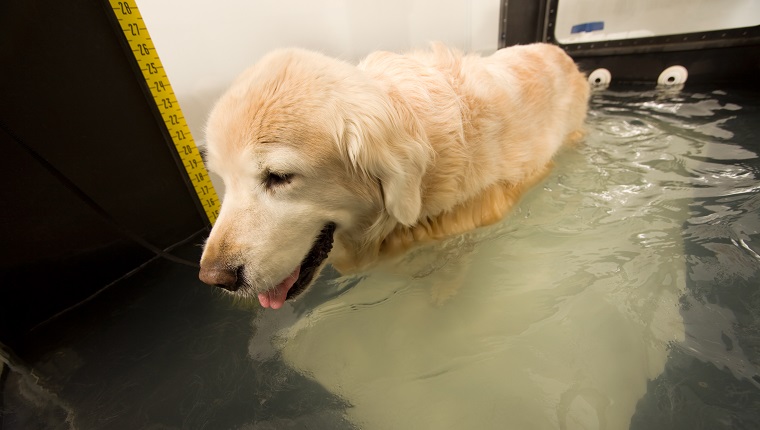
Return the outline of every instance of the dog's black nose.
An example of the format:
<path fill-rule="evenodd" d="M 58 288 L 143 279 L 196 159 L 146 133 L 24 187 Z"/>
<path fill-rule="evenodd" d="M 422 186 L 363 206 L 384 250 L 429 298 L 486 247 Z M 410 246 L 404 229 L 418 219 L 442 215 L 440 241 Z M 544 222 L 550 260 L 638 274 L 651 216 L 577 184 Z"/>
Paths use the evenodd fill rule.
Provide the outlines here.
<path fill-rule="evenodd" d="M 201 264 L 199 275 L 200 280 L 207 284 L 228 290 L 229 291 L 236 291 L 239 287 L 238 283 L 237 268 L 230 268 L 218 265 L 205 265 Z"/>

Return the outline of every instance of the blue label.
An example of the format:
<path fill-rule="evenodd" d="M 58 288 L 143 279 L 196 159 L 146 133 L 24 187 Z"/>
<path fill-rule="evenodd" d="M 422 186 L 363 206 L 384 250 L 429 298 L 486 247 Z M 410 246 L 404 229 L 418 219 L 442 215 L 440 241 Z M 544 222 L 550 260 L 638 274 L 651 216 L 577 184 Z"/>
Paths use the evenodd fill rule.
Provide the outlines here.
<path fill-rule="evenodd" d="M 573 26 L 571 30 L 571 34 L 598 31 L 604 29 L 604 21 L 596 21 L 598 22 L 593 22 L 578 24 Z"/>

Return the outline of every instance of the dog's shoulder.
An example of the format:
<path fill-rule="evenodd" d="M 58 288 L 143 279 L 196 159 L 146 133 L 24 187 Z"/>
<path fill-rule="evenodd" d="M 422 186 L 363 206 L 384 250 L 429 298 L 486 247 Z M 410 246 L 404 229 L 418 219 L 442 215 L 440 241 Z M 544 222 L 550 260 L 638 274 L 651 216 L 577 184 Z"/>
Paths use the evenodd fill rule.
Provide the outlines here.
<path fill-rule="evenodd" d="M 377 51 L 373 52 L 366 57 L 359 63 L 358 68 L 369 71 L 374 71 L 403 70 L 419 74 L 430 73 L 433 69 L 444 73 L 452 68 L 456 69 L 460 64 L 463 54 L 459 51 L 448 47 L 442 43 L 431 43 L 430 49 L 424 49 L 414 50 L 403 53 L 398 53 L 387 51 Z"/>
<path fill-rule="evenodd" d="M 390 76 L 402 74 L 406 74 L 419 75 L 420 71 L 424 65 L 411 56 L 387 51 L 375 51 L 370 54 L 361 61 L 356 67 L 372 75 L 379 75 Z"/>

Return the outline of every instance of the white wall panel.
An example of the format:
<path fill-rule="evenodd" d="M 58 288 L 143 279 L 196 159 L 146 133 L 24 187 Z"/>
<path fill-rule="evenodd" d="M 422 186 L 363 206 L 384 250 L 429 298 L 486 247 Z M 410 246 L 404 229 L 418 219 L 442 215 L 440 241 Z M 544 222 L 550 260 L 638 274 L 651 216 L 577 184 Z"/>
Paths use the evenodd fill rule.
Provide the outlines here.
<path fill-rule="evenodd" d="M 499 0 L 256 0 L 136 0 L 196 140 L 202 141 L 205 118 L 214 101 L 237 74 L 273 48 L 297 46 L 313 49 L 354 62 L 374 50 L 380 49 L 400 51 L 427 46 L 429 41 L 438 40 L 467 51 L 491 52 L 497 48 L 499 8 Z"/>

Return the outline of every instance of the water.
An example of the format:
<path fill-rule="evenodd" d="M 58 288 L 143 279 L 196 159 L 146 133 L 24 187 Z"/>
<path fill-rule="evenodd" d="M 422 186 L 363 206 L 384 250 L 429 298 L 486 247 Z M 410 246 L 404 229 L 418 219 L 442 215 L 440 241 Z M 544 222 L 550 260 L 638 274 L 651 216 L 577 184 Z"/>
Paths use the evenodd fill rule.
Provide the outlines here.
<path fill-rule="evenodd" d="M 726 93 L 610 92 L 594 95 L 586 142 L 559 155 L 555 174 L 523 200 L 516 212 L 499 225 L 419 250 L 402 260 L 355 278 L 339 279 L 324 287 L 336 296 L 317 305 L 295 306 L 301 317 L 291 325 L 257 333 L 250 343 L 251 356 L 265 361 L 270 346 L 288 364 L 352 405 L 345 414 L 359 428 L 536 428 L 628 428 L 651 428 L 653 419 L 637 409 L 643 396 L 669 394 L 655 403 L 666 428 L 676 424 L 684 388 L 702 399 L 700 407 L 711 406 L 710 397 L 725 398 L 727 385 L 743 386 L 744 400 L 717 408 L 710 419 L 694 422 L 705 428 L 760 428 L 760 398 L 760 325 L 760 255 L 760 195 L 756 107 L 729 101 Z M 669 356 L 710 365 L 726 374 L 725 383 L 708 382 L 703 374 L 690 374 L 677 382 L 663 375 Z M 261 313 L 254 325 L 272 327 L 273 314 Z"/>
<path fill-rule="evenodd" d="M 501 223 L 427 247 L 356 277 L 341 277 L 329 270 L 303 297 L 279 311 L 262 311 L 257 305 L 235 302 L 199 284 L 193 271 L 164 261 L 150 266 L 54 324 L 35 331 L 19 354 L 25 362 L 3 378 L 3 428 L 120 429 L 152 428 L 331 429 L 760 429 L 760 104 L 755 93 L 736 91 L 646 91 L 599 92 L 593 96 L 587 140 L 560 153 L 553 174 L 524 198 L 517 209 Z"/>

